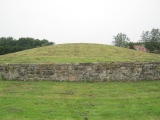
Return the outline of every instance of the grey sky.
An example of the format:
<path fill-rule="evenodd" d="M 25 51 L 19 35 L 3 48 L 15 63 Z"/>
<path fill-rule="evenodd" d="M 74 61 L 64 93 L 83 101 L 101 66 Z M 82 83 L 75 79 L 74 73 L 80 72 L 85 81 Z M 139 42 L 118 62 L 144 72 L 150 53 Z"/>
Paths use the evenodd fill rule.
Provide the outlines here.
<path fill-rule="evenodd" d="M 55 42 L 56 44 L 63 43 L 90 43 L 111 44 L 111 41 L 113 41 L 113 36 L 121 32 L 127 34 L 131 41 L 138 41 L 143 31 L 151 30 L 153 28 L 160 28 L 160 0 L 0 0 L 0 37 L 7 37 L 11 36 L 17 39 L 20 37 L 31 37 L 41 39 L 46 39 Z"/>

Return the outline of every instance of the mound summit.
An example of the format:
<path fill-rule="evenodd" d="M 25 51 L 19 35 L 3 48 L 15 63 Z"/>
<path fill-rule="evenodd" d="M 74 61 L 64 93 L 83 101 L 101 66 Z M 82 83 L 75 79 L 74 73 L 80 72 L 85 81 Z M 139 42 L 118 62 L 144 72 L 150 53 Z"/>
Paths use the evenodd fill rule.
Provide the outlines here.
<path fill-rule="evenodd" d="M 98 62 L 160 62 L 160 56 L 159 54 L 155 54 L 140 52 L 138 51 L 125 48 L 122 48 L 114 46 L 101 44 L 80 43 L 79 43 L 74 43 L 70 44 L 61 44 L 49 46 L 41 47 L 36 48 L 23 51 L 0 56 L 0 64 L 9 63 L 79 63 Z"/>

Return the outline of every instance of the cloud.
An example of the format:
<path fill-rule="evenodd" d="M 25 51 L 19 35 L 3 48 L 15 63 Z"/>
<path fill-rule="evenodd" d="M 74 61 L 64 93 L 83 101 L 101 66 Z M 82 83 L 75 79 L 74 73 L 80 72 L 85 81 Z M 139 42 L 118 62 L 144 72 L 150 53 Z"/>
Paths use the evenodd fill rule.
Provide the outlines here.
<path fill-rule="evenodd" d="M 159 6 L 160 2 L 159 0 L 13 0 L 0 0 L 0 17 L 1 15 L 0 24 L 0 37 L 5 37 L 12 36 L 16 38 L 21 37 L 32 37 L 40 39 L 44 38 L 57 43 L 82 42 L 88 42 L 97 43 L 110 44 L 114 35 L 118 34 L 120 32 L 126 33 L 129 38 L 133 41 L 139 40 L 142 32 L 147 30 L 151 30 L 153 27 L 160 28 L 160 10 Z"/>

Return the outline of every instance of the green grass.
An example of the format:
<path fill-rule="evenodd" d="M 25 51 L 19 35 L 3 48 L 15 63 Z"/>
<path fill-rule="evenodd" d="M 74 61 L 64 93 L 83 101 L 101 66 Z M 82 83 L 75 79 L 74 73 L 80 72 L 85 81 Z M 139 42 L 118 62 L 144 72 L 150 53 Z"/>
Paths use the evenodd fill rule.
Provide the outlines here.
<path fill-rule="evenodd" d="M 68 82 L 63 82 L 41 81 L 4 81 L 0 80 L 0 120 L 62 120 L 117 120 L 156 120 L 160 119 L 160 81 L 152 81 L 130 82 L 106 82 L 102 83 Z"/>
<path fill-rule="evenodd" d="M 94 62 L 133 62 L 137 61 L 142 62 L 151 62 L 156 61 L 160 62 L 160 55 L 158 54 L 153 54 L 140 52 L 135 50 L 131 50 L 126 48 L 122 48 L 113 46 L 98 44 L 92 44 L 76 43 L 74 44 L 62 44 L 50 46 L 42 47 L 37 48 L 23 51 L 19 52 L 0 56 L 0 64 L 7 63 L 75 63 Z"/>

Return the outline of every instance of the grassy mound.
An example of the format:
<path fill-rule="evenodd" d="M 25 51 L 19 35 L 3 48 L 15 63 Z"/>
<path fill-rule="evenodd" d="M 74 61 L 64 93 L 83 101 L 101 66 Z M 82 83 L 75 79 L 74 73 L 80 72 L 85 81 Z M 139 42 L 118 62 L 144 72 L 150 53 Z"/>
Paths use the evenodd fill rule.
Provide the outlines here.
<path fill-rule="evenodd" d="M 145 62 L 160 61 L 160 55 L 156 54 L 145 53 L 134 50 L 129 50 L 131 49 L 117 47 L 113 46 L 98 44 L 77 43 L 76 43 L 74 44 L 62 44 L 50 46 L 42 47 L 37 48 L 23 51 L 19 52 L 0 56 L 0 64 L 7 63 L 69 63 L 74 62 L 78 63 L 89 62 L 136 62 L 134 61 Z"/>

